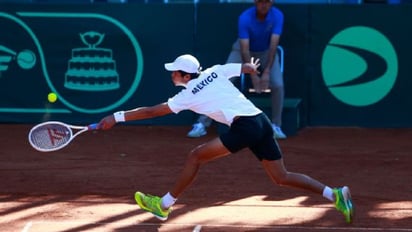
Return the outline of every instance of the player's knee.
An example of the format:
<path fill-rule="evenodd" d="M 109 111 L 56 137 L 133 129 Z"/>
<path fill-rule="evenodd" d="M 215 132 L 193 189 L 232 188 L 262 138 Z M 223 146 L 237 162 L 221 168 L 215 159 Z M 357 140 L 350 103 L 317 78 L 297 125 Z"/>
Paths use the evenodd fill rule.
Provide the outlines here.
<path fill-rule="evenodd" d="M 283 175 L 278 175 L 272 178 L 273 182 L 278 185 L 281 186 L 288 185 L 288 181 L 287 174 L 281 174 Z"/>
<path fill-rule="evenodd" d="M 192 151 L 188 154 L 187 161 L 188 162 L 189 162 L 194 165 L 200 165 L 204 163 L 200 158 L 200 156 L 198 152 L 196 152 L 196 149 Z"/>
<path fill-rule="evenodd" d="M 196 156 L 195 156 L 193 152 L 190 152 L 187 157 L 187 162 L 196 163 L 198 162 L 198 160 Z"/>

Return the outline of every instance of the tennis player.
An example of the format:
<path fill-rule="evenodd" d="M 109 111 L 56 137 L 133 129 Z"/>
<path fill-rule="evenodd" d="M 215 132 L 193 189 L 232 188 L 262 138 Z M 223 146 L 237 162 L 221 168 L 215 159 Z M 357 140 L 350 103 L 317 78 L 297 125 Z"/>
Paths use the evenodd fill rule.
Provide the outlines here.
<path fill-rule="evenodd" d="M 140 208 L 151 213 L 161 220 L 166 220 L 171 212 L 173 205 L 183 192 L 193 181 L 200 167 L 210 161 L 236 152 L 244 148 L 249 148 L 260 162 L 268 175 L 273 182 L 281 186 L 295 187 L 322 195 L 333 203 L 338 211 L 342 212 L 347 223 L 352 222 L 354 208 L 348 187 L 332 188 L 306 175 L 287 171 L 284 164 L 281 151 L 275 139 L 270 120 L 262 111 L 253 105 L 232 83 L 229 78 L 238 76 L 242 73 L 256 74 L 260 63 L 259 59 L 251 58 L 250 63 L 231 63 L 223 65 L 215 65 L 201 72 L 199 61 L 191 55 L 186 54 L 176 58 L 174 62 L 165 64 L 165 69 L 171 72 L 171 78 L 175 86 L 184 86 L 182 90 L 166 102 L 150 107 L 140 107 L 130 110 L 117 112 L 102 119 L 99 123 L 99 129 L 108 129 L 121 122 L 151 118 L 179 112 L 183 110 L 190 110 L 207 116 L 230 127 L 229 131 L 212 140 L 201 145 L 190 151 L 186 163 L 175 184 L 162 198 L 138 192 L 135 193 L 135 199 Z"/>

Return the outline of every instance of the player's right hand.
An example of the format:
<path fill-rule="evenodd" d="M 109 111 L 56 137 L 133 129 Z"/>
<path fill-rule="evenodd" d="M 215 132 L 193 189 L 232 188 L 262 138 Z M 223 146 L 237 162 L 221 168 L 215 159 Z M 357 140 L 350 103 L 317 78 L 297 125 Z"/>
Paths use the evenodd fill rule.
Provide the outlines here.
<path fill-rule="evenodd" d="M 99 122 L 98 127 L 98 129 L 106 130 L 112 128 L 116 123 L 115 119 L 113 115 L 109 115 L 105 117 Z"/>

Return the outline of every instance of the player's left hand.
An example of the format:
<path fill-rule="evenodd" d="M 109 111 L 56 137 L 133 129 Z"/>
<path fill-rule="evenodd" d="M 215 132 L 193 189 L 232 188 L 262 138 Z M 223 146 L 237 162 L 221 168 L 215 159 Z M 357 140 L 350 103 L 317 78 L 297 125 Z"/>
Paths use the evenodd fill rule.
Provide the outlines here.
<path fill-rule="evenodd" d="M 255 59 L 254 57 L 251 57 L 250 64 L 251 64 L 255 67 L 253 67 L 256 74 L 259 74 L 258 69 L 258 68 L 260 65 L 260 60 L 259 58 Z"/>
<path fill-rule="evenodd" d="M 242 71 L 243 73 L 254 74 L 259 74 L 258 68 L 260 65 L 260 60 L 258 59 L 255 60 L 252 56 L 250 63 L 243 63 L 242 66 Z"/>

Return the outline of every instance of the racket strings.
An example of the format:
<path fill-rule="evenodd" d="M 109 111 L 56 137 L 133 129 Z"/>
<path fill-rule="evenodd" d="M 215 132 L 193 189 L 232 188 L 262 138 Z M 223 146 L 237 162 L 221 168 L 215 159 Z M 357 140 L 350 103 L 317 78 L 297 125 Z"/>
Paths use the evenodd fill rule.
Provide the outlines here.
<path fill-rule="evenodd" d="M 54 149 L 62 146 L 69 142 L 69 141 L 71 137 L 71 133 L 70 129 L 64 126 L 60 125 L 55 125 L 49 124 L 51 125 L 47 125 L 41 126 L 32 131 L 31 136 L 30 134 L 30 139 L 33 145 L 41 149 Z"/>

